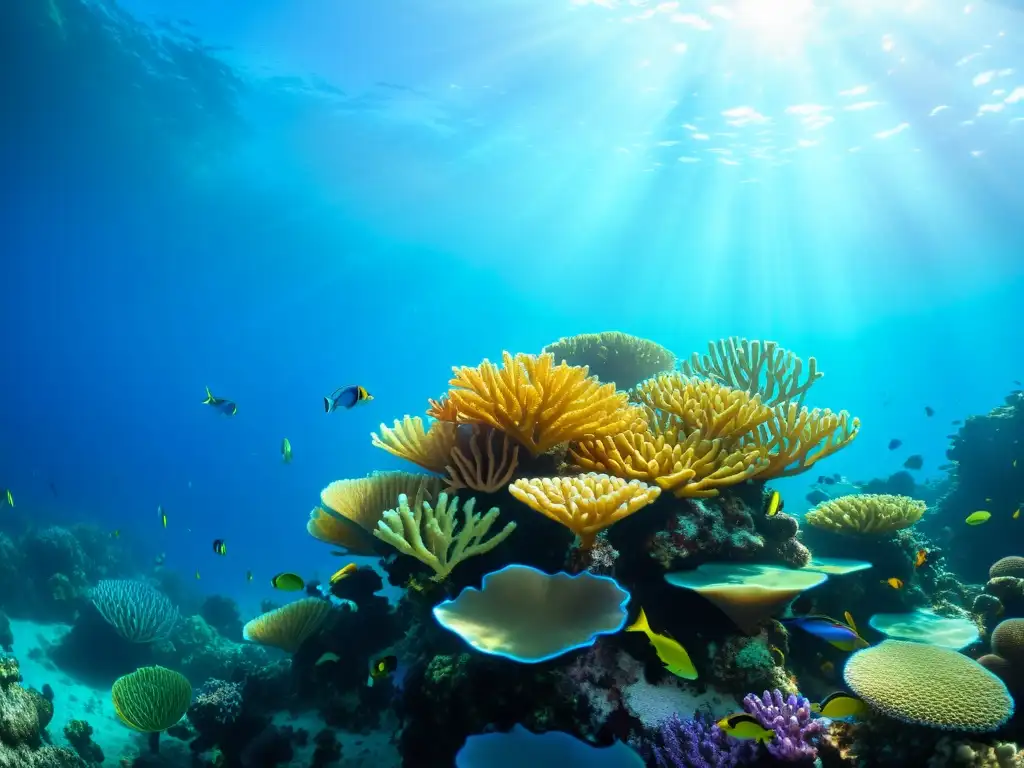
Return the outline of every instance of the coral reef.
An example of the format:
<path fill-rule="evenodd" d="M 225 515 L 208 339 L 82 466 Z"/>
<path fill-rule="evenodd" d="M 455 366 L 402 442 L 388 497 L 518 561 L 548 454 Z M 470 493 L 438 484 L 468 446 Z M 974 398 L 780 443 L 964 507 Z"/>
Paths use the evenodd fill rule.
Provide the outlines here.
<path fill-rule="evenodd" d="M 809 700 L 795 694 L 785 696 L 778 690 L 770 692 L 766 690 L 760 698 L 755 694 L 748 694 L 743 701 L 744 709 L 756 718 L 763 728 L 774 731 L 774 738 L 766 745 L 769 753 L 778 759 L 788 763 L 817 757 L 817 744 L 824 730 L 822 720 L 812 717 Z"/>
<path fill-rule="evenodd" d="M 582 334 L 562 338 L 543 348 L 542 354 L 549 353 L 559 362 L 578 367 L 587 367 L 590 374 L 602 382 L 614 384 L 620 390 L 628 390 L 640 382 L 661 372 L 672 370 L 676 364 L 675 354 L 655 342 L 620 332 L 607 332 Z"/>
<path fill-rule="evenodd" d="M 735 739 L 722 732 L 709 716 L 699 712 L 685 721 L 675 714 L 660 725 L 658 741 L 650 748 L 657 768 L 730 768 L 750 764 L 756 759 L 757 749 L 755 744 Z"/>

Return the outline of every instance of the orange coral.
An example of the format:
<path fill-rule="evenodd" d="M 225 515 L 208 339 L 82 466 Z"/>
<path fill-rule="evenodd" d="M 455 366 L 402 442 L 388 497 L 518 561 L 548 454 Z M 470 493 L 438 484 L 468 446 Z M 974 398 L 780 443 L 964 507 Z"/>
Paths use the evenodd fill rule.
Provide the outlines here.
<path fill-rule="evenodd" d="M 776 407 L 770 420 L 760 426 L 750 442 L 758 445 L 766 451 L 768 464 L 760 474 L 765 479 L 785 477 L 798 474 L 810 468 L 813 464 L 845 447 L 857 437 L 860 425 L 859 419 L 853 418 L 845 411 L 835 413 L 827 409 L 809 410 L 794 403 Z"/>
<path fill-rule="evenodd" d="M 446 394 L 441 396 L 438 400 L 428 399 L 429 407 L 427 411 L 427 415 L 440 421 L 453 422 L 458 422 L 458 412 L 448 395 Z"/>
<path fill-rule="evenodd" d="M 451 451 L 451 464 L 447 466 L 449 478 L 447 490 L 455 490 L 467 487 L 474 490 L 489 493 L 493 493 L 505 487 L 509 482 L 518 465 L 519 446 L 515 445 L 502 432 L 480 425 L 463 428 L 472 430 L 468 440 L 469 456 L 457 444 Z M 501 445 L 500 456 L 495 455 L 494 445 L 496 440 L 500 440 Z M 480 442 L 486 446 L 486 454 L 481 451 Z"/>
<path fill-rule="evenodd" d="M 650 408 L 677 417 L 687 432 L 698 431 L 707 439 L 722 438 L 726 440 L 735 440 L 750 432 L 772 417 L 772 410 L 762 403 L 759 395 L 731 388 L 710 380 L 671 373 L 656 376 L 639 384 L 634 393 L 635 398 Z"/>
<path fill-rule="evenodd" d="M 509 491 L 515 498 L 553 520 L 562 524 L 579 536 L 583 549 L 592 547 L 598 533 L 618 521 L 636 512 L 654 501 L 661 492 L 659 488 L 650 486 L 635 480 L 630 481 L 602 474 L 591 473 L 575 477 L 520 479 L 509 485 Z"/>
<path fill-rule="evenodd" d="M 617 392 L 613 384 L 603 385 L 595 378 L 589 377 L 587 368 L 554 363 L 553 354 L 532 355 L 503 353 L 503 368 L 486 360 L 475 368 L 455 368 L 449 398 L 461 422 L 485 424 L 504 432 L 536 456 L 561 443 L 587 438 L 612 435 L 627 427 L 627 395 Z"/>
<path fill-rule="evenodd" d="M 407 415 L 401 421 L 395 420 L 393 429 L 380 424 L 381 435 L 372 432 L 371 437 L 374 446 L 381 448 L 398 457 L 412 462 L 432 472 L 441 473 L 445 470 L 457 438 L 457 425 L 448 422 L 436 421 L 427 430 L 421 417 L 411 417 Z"/>

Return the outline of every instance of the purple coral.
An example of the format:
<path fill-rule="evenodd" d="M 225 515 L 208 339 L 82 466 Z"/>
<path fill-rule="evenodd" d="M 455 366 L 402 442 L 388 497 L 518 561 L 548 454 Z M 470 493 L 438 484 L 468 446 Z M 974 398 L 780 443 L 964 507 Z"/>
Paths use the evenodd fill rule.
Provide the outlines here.
<path fill-rule="evenodd" d="M 727 768 L 750 763 L 756 756 L 756 743 L 738 740 L 724 733 L 709 716 L 699 713 L 692 719 L 682 720 L 674 714 L 660 725 L 660 746 L 654 745 L 652 750 L 656 765 L 660 768 Z"/>
<path fill-rule="evenodd" d="M 763 727 L 775 731 L 775 737 L 767 746 L 769 753 L 777 759 L 784 761 L 797 761 L 816 758 L 817 752 L 816 745 L 824 730 L 821 720 L 812 717 L 810 702 L 804 697 L 792 694 L 786 697 L 777 689 L 772 692 L 765 691 L 761 697 L 750 693 L 744 698 L 743 705 L 746 711 L 755 717 Z"/>

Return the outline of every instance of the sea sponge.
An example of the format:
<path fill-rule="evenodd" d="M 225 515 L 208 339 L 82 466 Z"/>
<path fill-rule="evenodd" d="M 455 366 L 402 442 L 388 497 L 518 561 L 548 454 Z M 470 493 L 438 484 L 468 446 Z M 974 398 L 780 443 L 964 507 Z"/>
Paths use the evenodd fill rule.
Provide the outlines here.
<path fill-rule="evenodd" d="M 276 647 L 288 653 L 295 653 L 306 639 L 319 630 L 323 624 L 333 612 L 331 602 L 311 597 L 293 602 L 265 613 L 249 621 L 243 628 L 243 636 L 245 640 L 267 646 Z"/>
<path fill-rule="evenodd" d="M 911 526 L 921 518 L 927 508 L 924 502 L 904 496 L 877 494 L 845 495 L 823 502 L 806 514 L 805 522 L 818 528 L 844 534 L 888 534 Z"/>
<path fill-rule="evenodd" d="M 399 458 L 407 460 L 418 465 L 431 472 L 444 473 L 457 438 L 457 425 L 443 421 L 434 421 L 428 429 L 420 416 L 413 417 L 406 415 L 401 421 L 395 420 L 393 428 L 388 428 L 382 423 L 380 427 L 380 436 L 376 433 L 371 434 L 372 444 Z"/>
<path fill-rule="evenodd" d="M 192 690 L 188 680 L 180 673 L 158 666 L 139 668 L 134 672 L 116 679 L 112 687 L 112 697 L 115 710 L 122 723 L 135 730 L 150 733 L 164 731 L 176 724 L 186 712 L 191 702 Z"/>
<path fill-rule="evenodd" d="M 162 593 L 141 580 L 100 580 L 90 593 L 91 601 L 98 611 L 120 636 L 134 643 L 148 643 L 164 639 L 172 632 L 179 618 L 178 608 Z"/>
<path fill-rule="evenodd" d="M 416 500 L 414 507 L 410 507 L 407 496 L 403 494 L 398 497 L 398 508 L 386 511 L 378 523 L 373 535 L 404 553 L 416 558 L 435 571 L 433 581 L 443 581 L 457 564 L 466 558 L 488 552 L 507 538 L 517 526 L 511 521 L 499 532 L 487 540 L 483 540 L 499 515 L 498 507 L 493 507 L 483 516 L 474 513 L 475 498 L 471 498 L 463 504 L 464 524 L 459 532 L 456 517 L 459 507 L 458 496 L 449 501 L 447 493 L 440 493 L 436 509 L 426 501 Z"/>
<path fill-rule="evenodd" d="M 684 374 L 712 378 L 733 388 L 759 394 L 766 405 L 773 406 L 793 400 L 801 401 L 814 382 L 824 375 L 817 370 L 816 358 L 808 358 L 807 374 L 803 376 L 804 362 L 794 354 L 771 341 L 752 341 L 737 336 L 709 343 L 709 353 L 702 356 L 695 352 L 689 360 L 683 360 L 679 366 Z"/>
<path fill-rule="evenodd" d="M 889 717 L 906 722 L 942 729 L 971 732 L 984 732 L 998 729 L 1013 714 L 1014 702 L 1003 682 L 995 675 L 973 660 L 953 650 L 915 642 L 887 640 L 880 644 L 857 652 L 850 657 L 844 669 L 844 679 L 856 695 Z"/>
<path fill-rule="evenodd" d="M 991 644 L 992 652 L 1008 660 L 1011 664 L 1019 665 L 1024 669 L 1024 618 L 1010 618 L 999 623 L 991 633 Z"/>
<path fill-rule="evenodd" d="M 486 360 L 475 368 L 453 368 L 454 376 L 450 381 L 449 399 L 461 422 L 485 424 L 502 431 L 522 445 L 535 457 L 559 444 L 588 437 L 598 437 L 616 434 L 627 427 L 630 412 L 626 394 L 617 392 L 614 384 L 602 384 L 584 368 L 555 363 L 551 353 L 538 356 L 503 352 L 503 368 Z"/>
<path fill-rule="evenodd" d="M 828 409 L 816 409 L 810 410 L 795 403 L 776 406 L 768 420 L 758 426 L 753 440 L 767 455 L 768 465 L 758 473 L 760 478 L 766 480 L 791 476 L 802 473 L 819 461 L 849 445 L 859 433 L 860 423 L 859 418 L 853 418 L 845 411 L 835 413 Z"/>
<path fill-rule="evenodd" d="M 1004 577 L 1024 578 L 1024 557 L 1018 556 L 1007 556 L 998 560 L 991 565 L 989 572 L 989 579 Z"/>
<path fill-rule="evenodd" d="M 585 366 L 603 383 L 614 383 L 619 390 L 627 390 L 644 380 L 660 372 L 671 370 L 675 367 L 675 354 L 655 342 L 625 333 L 612 331 L 608 332 L 581 334 L 562 338 L 544 348 L 541 353 L 551 353 L 560 362 L 573 366 Z"/>
<path fill-rule="evenodd" d="M 722 438 L 726 440 L 735 440 L 751 432 L 772 417 L 774 411 L 762 403 L 759 395 L 728 387 L 711 380 L 674 373 L 667 373 L 649 379 L 639 384 L 633 394 L 636 399 L 653 410 L 675 417 L 686 434 L 698 430 L 705 439 Z"/>
<path fill-rule="evenodd" d="M 507 489 L 518 500 L 568 528 L 580 538 L 581 548 L 588 549 L 592 547 L 599 532 L 653 502 L 662 491 L 657 487 L 649 486 L 636 480 L 630 481 L 602 474 L 591 473 L 575 477 L 518 479 Z"/>
<path fill-rule="evenodd" d="M 315 538 L 335 546 L 341 546 L 356 554 L 375 554 L 376 542 L 372 535 L 384 512 L 392 507 L 401 493 L 420 499 L 433 499 L 440 490 L 441 480 L 435 477 L 404 472 L 376 472 L 364 478 L 334 481 L 321 492 L 322 508 L 313 509 L 306 530 Z"/>

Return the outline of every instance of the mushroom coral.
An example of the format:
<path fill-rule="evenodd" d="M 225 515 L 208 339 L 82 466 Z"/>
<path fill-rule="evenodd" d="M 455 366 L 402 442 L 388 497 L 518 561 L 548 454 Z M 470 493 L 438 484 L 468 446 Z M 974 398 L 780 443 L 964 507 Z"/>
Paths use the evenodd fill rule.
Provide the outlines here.
<path fill-rule="evenodd" d="M 821 584 L 829 578 L 826 573 L 804 569 L 790 569 L 760 564 L 718 563 L 705 563 L 694 570 L 665 574 L 665 580 L 672 586 L 693 590 L 713 603 L 747 634 L 755 634 L 760 623 L 778 613 L 803 592 Z"/>
<path fill-rule="evenodd" d="M 433 608 L 434 617 L 442 627 L 458 635 L 476 650 L 524 663 L 540 663 L 593 644 L 599 635 L 618 633 L 625 625 L 630 594 L 613 579 L 585 571 L 575 575 L 564 573 L 548 574 L 528 566 L 513 564 L 484 576 L 480 590 L 469 586 L 456 598 L 441 603 Z"/>
<path fill-rule="evenodd" d="M 614 383 L 620 390 L 625 390 L 660 372 L 671 370 L 675 367 L 676 358 L 672 352 L 653 341 L 617 331 L 596 333 L 589 333 L 566 337 L 544 347 L 542 353 L 552 353 L 557 361 L 574 366 L 584 366 L 603 383 Z"/>
<path fill-rule="evenodd" d="M 854 494 L 840 497 L 823 502 L 806 513 L 805 520 L 808 524 L 821 529 L 848 535 L 887 534 L 909 527 L 918 521 L 927 509 L 924 502 L 904 496 L 879 494 Z"/>
<path fill-rule="evenodd" d="M 590 473 L 576 477 L 520 479 L 510 485 L 508 490 L 515 498 L 553 520 L 560 523 L 580 537 L 582 548 L 587 549 L 592 547 L 599 532 L 653 502 L 661 492 L 659 488 L 646 485 L 636 480 L 628 481 L 602 474 Z"/>

